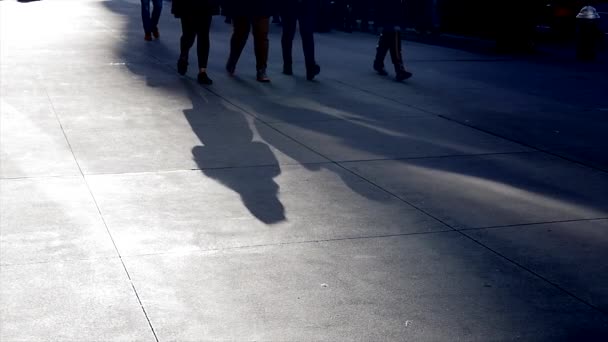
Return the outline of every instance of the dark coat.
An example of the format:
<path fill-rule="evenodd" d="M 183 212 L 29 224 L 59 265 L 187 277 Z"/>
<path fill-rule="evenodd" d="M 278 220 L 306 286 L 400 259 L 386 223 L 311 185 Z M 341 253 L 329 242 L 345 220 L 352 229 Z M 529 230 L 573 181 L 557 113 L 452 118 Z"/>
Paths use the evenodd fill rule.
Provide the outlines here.
<path fill-rule="evenodd" d="M 254 16 L 269 17 L 278 14 L 278 2 L 285 0 L 222 0 L 222 8 L 225 14 L 232 17 L 240 17 L 245 16 L 250 17 Z"/>
<path fill-rule="evenodd" d="M 385 27 L 392 27 L 402 25 L 404 14 L 404 6 L 405 0 L 375 0 L 375 10 L 376 20 L 380 26 Z"/>
<path fill-rule="evenodd" d="M 317 15 L 321 7 L 321 0 L 279 0 L 280 2 L 279 8 L 280 14 L 284 15 L 303 14 L 308 14 Z M 305 13 L 298 13 L 301 9 Z"/>
<path fill-rule="evenodd" d="M 196 15 L 219 15 L 219 0 L 172 0 L 172 7 L 171 12 L 176 18 L 180 18 L 184 16 L 189 14 Z"/>

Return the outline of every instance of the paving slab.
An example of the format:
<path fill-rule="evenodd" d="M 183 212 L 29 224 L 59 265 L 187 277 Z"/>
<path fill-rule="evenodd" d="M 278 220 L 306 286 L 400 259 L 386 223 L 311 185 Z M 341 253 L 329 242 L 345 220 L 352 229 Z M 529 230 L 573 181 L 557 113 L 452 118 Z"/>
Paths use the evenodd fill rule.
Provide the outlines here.
<path fill-rule="evenodd" d="M 233 78 L 224 71 L 232 29 L 218 16 L 213 21 L 209 73 L 216 83 L 210 87 L 197 86 L 194 48 L 186 78 L 176 74 L 180 28 L 165 1 L 160 40 L 144 42 L 139 0 L 57 0 L 22 3 L 0 0 L 1 177 L 0 192 L 0 341 L 155 341 L 142 307 L 147 311 L 160 340 L 322 340 L 603 341 L 608 334 L 602 258 L 606 249 L 603 223 L 553 223 L 562 220 L 588 220 L 608 216 L 606 173 L 530 150 L 542 149 L 603 168 L 605 81 L 593 64 L 544 64 L 405 42 L 406 63 L 415 77 L 401 84 L 371 71 L 377 36 L 336 32 L 316 35 L 321 74 L 314 83 L 305 80 L 299 39 L 294 42 L 295 76 L 281 75 L 280 26 L 271 25 L 269 70 L 271 85 L 256 82 L 251 38 Z"/>
<path fill-rule="evenodd" d="M 10 178 L 36 176 L 52 176 L 75 175 L 79 174 L 79 169 L 50 102 L 47 97 L 3 97 L 0 101 L 0 178 Z"/>
<path fill-rule="evenodd" d="M 148 174 L 110 175 L 87 176 L 88 181 L 111 233 L 122 255 L 213 249 L 276 243 L 412 233 L 446 230 L 442 225 L 344 170 L 330 164 L 309 167 L 291 166 L 226 169 Z"/>
<path fill-rule="evenodd" d="M 343 164 L 351 170 L 455 228 L 486 227 L 608 217 L 608 177 L 605 173 L 586 168 L 557 158 L 538 153 L 524 153 L 508 155 L 451 157 L 414 160 L 365 162 Z"/>
<path fill-rule="evenodd" d="M 492 153 L 513 152 L 520 152 L 530 150 L 525 147 L 436 117 L 386 117 L 381 120 L 367 122 L 348 120 L 324 122 L 280 123 L 271 124 L 276 129 L 334 161 L 406 158 Z"/>
<path fill-rule="evenodd" d="M 15 59 L 2 56 L 0 58 L 2 62 L 0 69 L 0 93 L 3 99 L 8 98 L 19 99 L 48 97 L 45 86 L 39 81 L 42 79 L 41 70 L 38 66 L 25 66 L 21 64 L 9 64 L 3 61 L 11 61 Z"/>
<path fill-rule="evenodd" d="M 93 94 L 74 96 L 51 96 L 53 107 L 63 126 L 67 130 L 110 130 L 125 129 L 134 127 L 171 126 L 192 126 L 240 124 L 247 119 L 252 119 L 253 116 L 241 110 L 230 103 L 192 84 L 184 78 L 171 93 L 164 89 L 148 88 L 142 88 L 136 91 L 130 91 L 128 96 L 115 95 L 110 98 L 101 98 Z"/>
<path fill-rule="evenodd" d="M 193 341 L 198 340 L 331 341 L 339 340 L 368 341 L 414 340 L 419 341 L 500 341 L 525 340 L 549 341 L 578 339 L 599 340 L 608 333 L 608 326 L 604 316 L 500 258 L 457 233 L 446 233 L 375 239 L 366 239 L 231 250 L 209 253 L 185 253 L 124 258 L 133 280 L 160 340 Z"/>
<path fill-rule="evenodd" d="M 556 284 L 604 311 L 608 313 L 608 267 L 605 262 L 608 252 L 608 220 L 589 220 L 591 221 L 566 222 L 525 226 L 519 226 L 494 229 L 486 229 L 467 231 L 466 233 L 490 248 L 541 275 Z"/>
<path fill-rule="evenodd" d="M 82 177 L 68 177 L 66 178 L 36 178 L 5 180 L 0 180 L 1 191 L 0 196 L 0 259 L 2 265 L 63 260 L 86 259 L 117 255 L 115 249 L 91 195 Z"/>
<path fill-rule="evenodd" d="M 115 259 L 44 263 L 0 267 L 0 297 L 2 301 L 0 308 L 0 341 L 20 341 L 155 341 L 154 336 L 134 293 L 130 282 L 119 259 Z"/>
<path fill-rule="evenodd" d="M 250 117 L 245 117 L 243 113 L 239 121 L 212 125 L 190 125 L 183 120 L 175 123 L 157 122 L 152 118 L 152 122 L 128 127 L 96 129 L 66 129 L 66 134 L 84 174 L 138 172 L 231 167 L 325 162 L 326 159 L 300 145 L 267 126 L 256 126 Z M 176 115 L 191 117 L 204 113 L 204 109 L 192 108 Z M 267 138 L 273 144 L 266 144 Z"/>

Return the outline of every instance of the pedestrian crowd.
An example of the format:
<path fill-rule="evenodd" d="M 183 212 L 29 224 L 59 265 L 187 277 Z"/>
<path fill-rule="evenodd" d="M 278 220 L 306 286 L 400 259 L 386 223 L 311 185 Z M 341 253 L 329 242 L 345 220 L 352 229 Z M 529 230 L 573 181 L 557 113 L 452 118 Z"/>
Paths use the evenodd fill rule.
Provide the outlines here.
<path fill-rule="evenodd" d="M 180 55 L 177 61 L 177 70 L 179 74 L 186 75 L 189 63 L 189 51 L 197 41 L 198 72 L 197 81 L 201 84 L 210 86 L 213 82 L 207 72 L 210 47 L 210 29 L 213 16 L 221 14 L 226 17 L 226 22 L 233 26 L 229 55 L 226 64 L 226 71 L 231 75 L 235 74 L 238 62 L 250 34 L 252 35 L 256 62 L 256 80 L 263 83 L 270 82 L 267 72 L 269 49 L 269 40 L 270 22 L 280 22 L 282 26 L 281 44 L 283 61 L 283 74 L 293 75 L 292 47 L 297 25 L 301 38 L 304 55 L 307 80 L 311 81 L 320 73 L 321 69 L 315 58 L 315 50 L 314 35 L 317 16 L 321 12 L 322 0 L 172 0 L 171 13 L 181 21 L 182 35 L 180 39 Z M 385 55 L 389 54 L 395 70 L 395 78 L 401 82 L 413 75 L 406 70 L 402 54 L 400 26 L 402 9 L 405 0 L 375 0 L 376 26 L 381 28 L 373 68 L 379 75 L 389 75 L 384 66 Z M 142 18 L 145 41 L 151 41 L 160 37 L 158 26 L 164 0 L 141 0 Z"/>

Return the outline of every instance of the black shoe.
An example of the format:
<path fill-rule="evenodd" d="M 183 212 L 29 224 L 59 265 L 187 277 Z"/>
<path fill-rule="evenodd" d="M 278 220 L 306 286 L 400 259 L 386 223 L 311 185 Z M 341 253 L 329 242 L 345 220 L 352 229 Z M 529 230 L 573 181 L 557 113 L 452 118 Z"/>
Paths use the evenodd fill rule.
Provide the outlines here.
<path fill-rule="evenodd" d="M 314 64 L 313 66 L 307 68 L 306 75 L 306 77 L 308 81 L 312 81 L 316 75 L 317 76 L 320 73 L 321 69 L 319 65 L 318 64 Z"/>
<path fill-rule="evenodd" d="M 399 81 L 403 81 L 410 78 L 413 74 L 412 73 L 405 70 L 398 70 L 396 74 L 396 80 Z"/>
<path fill-rule="evenodd" d="M 373 68 L 379 75 L 386 76 L 388 75 L 388 72 L 387 72 L 382 64 L 374 62 Z"/>
<path fill-rule="evenodd" d="M 200 72 L 197 77 L 197 80 L 199 84 L 204 85 L 212 85 L 213 83 L 213 82 L 208 76 L 206 72 Z"/>
<path fill-rule="evenodd" d="M 283 69 L 283 74 L 288 75 L 293 75 L 293 72 L 292 65 L 290 65 L 284 64 Z"/>
<path fill-rule="evenodd" d="M 232 76 L 234 76 L 235 72 L 236 66 L 235 64 L 229 61 L 228 61 L 226 65 L 226 69 L 228 73 Z"/>
<path fill-rule="evenodd" d="M 188 68 L 188 64 L 187 60 L 180 58 L 179 58 L 177 62 L 177 72 L 182 76 L 186 74 Z"/>
<path fill-rule="evenodd" d="M 269 77 L 267 76 L 265 68 L 260 70 L 258 70 L 257 73 L 256 78 L 258 82 L 265 83 L 269 83 L 270 81 Z"/>

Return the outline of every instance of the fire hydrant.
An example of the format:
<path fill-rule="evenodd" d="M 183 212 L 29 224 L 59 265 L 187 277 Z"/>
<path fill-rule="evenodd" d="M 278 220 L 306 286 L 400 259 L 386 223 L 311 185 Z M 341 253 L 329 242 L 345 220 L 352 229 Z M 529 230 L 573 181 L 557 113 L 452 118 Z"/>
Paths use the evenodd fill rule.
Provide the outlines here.
<path fill-rule="evenodd" d="M 577 23 L 577 58 L 581 60 L 594 60 L 596 56 L 599 47 L 601 32 L 599 25 L 600 16 L 595 8 L 591 6 L 584 6 L 576 17 Z"/>

